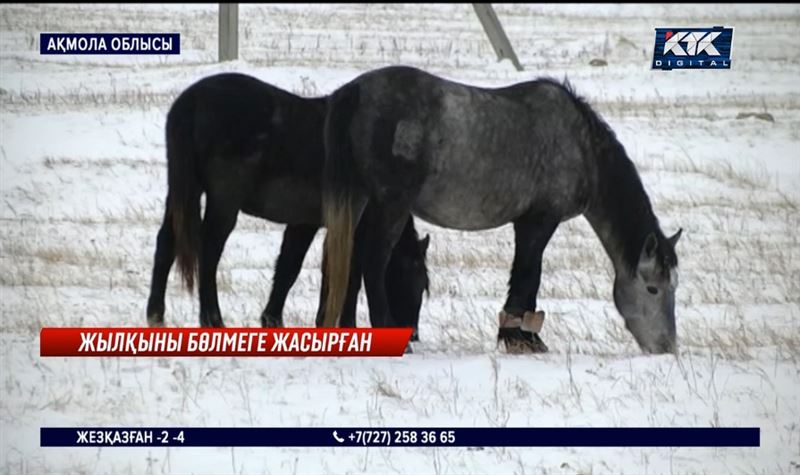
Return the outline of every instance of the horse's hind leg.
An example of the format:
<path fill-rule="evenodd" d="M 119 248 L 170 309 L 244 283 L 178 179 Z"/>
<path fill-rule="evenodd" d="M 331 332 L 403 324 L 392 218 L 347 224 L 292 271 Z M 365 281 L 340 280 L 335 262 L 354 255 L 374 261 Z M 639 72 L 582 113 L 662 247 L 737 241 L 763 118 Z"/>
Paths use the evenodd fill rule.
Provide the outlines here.
<path fill-rule="evenodd" d="M 150 327 L 163 327 L 165 306 L 164 301 L 166 288 L 170 271 L 175 259 L 174 236 L 172 225 L 172 220 L 168 197 L 167 196 L 163 221 L 157 236 L 156 250 L 154 260 L 150 291 L 147 307 L 147 322 Z"/>
<path fill-rule="evenodd" d="M 231 196 L 219 196 L 207 191 L 206 198 L 206 208 L 202 226 L 202 247 L 199 263 L 200 324 L 204 327 L 224 327 L 219 309 L 216 276 L 219 261 L 227 239 L 235 226 L 239 209 L 239 201 Z"/>
<path fill-rule="evenodd" d="M 402 233 L 410 211 L 408 207 L 399 203 L 395 203 L 390 205 L 368 206 L 373 211 L 367 210 L 362 220 L 365 224 L 362 256 L 364 284 L 368 301 L 371 326 L 376 327 L 390 327 L 399 325 L 391 314 L 386 287 L 386 271 L 391 254 Z"/>
<path fill-rule="evenodd" d="M 542 214 L 530 213 L 514 221 L 515 239 L 515 252 L 509 285 L 508 295 L 501 318 L 498 340 L 503 340 L 511 352 L 546 352 L 547 348 L 536 333 L 527 329 L 524 319 L 526 312 L 536 312 L 536 300 L 540 284 L 543 252 L 560 221 Z"/>
<path fill-rule="evenodd" d="M 286 298 L 299 273 L 306 254 L 319 228 L 311 225 L 288 225 L 284 232 L 283 239 L 274 274 L 272 287 L 268 303 L 261 315 L 261 326 L 266 327 L 283 327 L 282 314 Z"/>

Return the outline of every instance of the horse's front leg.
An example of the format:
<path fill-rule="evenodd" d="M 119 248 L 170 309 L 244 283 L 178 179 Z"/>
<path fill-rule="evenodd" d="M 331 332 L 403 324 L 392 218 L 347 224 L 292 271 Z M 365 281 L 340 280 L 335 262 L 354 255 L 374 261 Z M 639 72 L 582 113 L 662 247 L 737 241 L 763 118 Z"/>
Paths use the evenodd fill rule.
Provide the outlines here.
<path fill-rule="evenodd" d="M 506 302 L 500 316 L 500 326 L 497 339 L 504 341 L 508 351 L 514 353 L 526 353 L 547 352 L 547 347 L 537 334 L 544 314 L 536 314 L 536 299 L 540 284 L 543 252 L 560 221 L 539 213 L 529 213 L 514 221 L 515 239 L 515 254 L 509 282 L 509 290 Z"/>
<path fill-rule="evenodd" d="M 283 322 L 282 314 L 287 296 L 298 276 L 308 250 L 319 228 L 313 225 L 286 225 L 279 255 L 276 263 L 271 292 L 266 306 L 260 317 L 262 327 L 283 327 Z"/>

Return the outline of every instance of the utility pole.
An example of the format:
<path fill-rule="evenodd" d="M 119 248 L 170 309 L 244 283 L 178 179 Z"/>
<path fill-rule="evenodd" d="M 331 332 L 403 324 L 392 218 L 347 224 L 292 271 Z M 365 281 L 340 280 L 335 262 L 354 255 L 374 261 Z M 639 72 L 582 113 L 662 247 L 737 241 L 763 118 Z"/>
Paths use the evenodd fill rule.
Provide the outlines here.
<path fill-rule="evenodd" d="M 497 16 L 491 4 L 484 4 L 472 3 L 473 7 L 499 59 L 509 58 L 518 71 L 522 71 L 523 69 Z"/>

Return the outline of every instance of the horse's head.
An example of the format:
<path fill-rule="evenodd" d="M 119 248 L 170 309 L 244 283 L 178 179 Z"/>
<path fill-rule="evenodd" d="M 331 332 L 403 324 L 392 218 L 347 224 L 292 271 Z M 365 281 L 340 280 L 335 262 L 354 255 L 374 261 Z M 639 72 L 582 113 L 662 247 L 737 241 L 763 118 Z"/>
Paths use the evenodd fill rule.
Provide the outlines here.
<path fill-rule="evenodd" d="M 386 281 L 387 295 L 390 309 L 395 320 L 399 326 L 407 326 L 415 329 L 410 340 L 414 341 L 418 340 L 418 321 L 424 293 L 428 291 L 429 282 L 426 264 L 426 257 L 430 236 L 417 240 L 415 231 L 413 239 L 402 239 L 395 248 L 386 271 Z"/>
<path fill-rule="evenodd" d="M 642 350 L 649 353 L 662 353 L 673 352 L 677 350 L 675 315 L 675 291 L 678 284 L 677 262 L 675 247 L 682 233 L 682 229 L 667 239 L 660 233 L 650 233 L 646 238 L 636 267 L 633 273 L 618 272 L 614 284 L 614 300 L 617 308 L 624 318 L 626 327 L 632 333 Z"/>

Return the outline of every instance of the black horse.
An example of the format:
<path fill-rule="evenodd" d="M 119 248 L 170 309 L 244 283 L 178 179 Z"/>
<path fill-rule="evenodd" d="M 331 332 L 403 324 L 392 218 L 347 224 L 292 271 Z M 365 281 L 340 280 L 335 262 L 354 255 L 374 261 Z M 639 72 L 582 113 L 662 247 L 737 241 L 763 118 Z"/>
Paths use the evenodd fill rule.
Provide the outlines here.
<path fill-rule="evenodd" d="M 261 316 L 262 327 L 283 326 L 282 313 L 286 297 L 296 279 L 307 251 L 321 225 L 321 177 L 324 159 L 323 130 L 327 98 L 302 98 L 246 75 L 225 73 L 202 79 L 188 88 L 176 99 L 167 116 L 166 141 L 168 168 L 168 190 L 164 219 L 158 234 L 147 315 L 149 326 L 162 326 L 164 321 L 164 297 L 169 272 L 176 257 L 187 288 L 191 291 L 199 273 L 200 326 L 223 327 L 217 296 L 216 271 L 226 241 L 235 226 L 239 211 L 272 221 L 287 224 L 276 267 L 269 301 Z M 418 241 L 410 214 L 406 220 L 398 251 L 393 254 L 386 283 L 393 290 L 392 307 L 402 325 L 416 328 L 423 292 L 427 290 L 428 280 L 424 259 L 430 237 Z M 361 279 L 356 260 L 346 308 L 342 316 L 342 326 L 355 326 L 356 305 Z M 202 221 L 200 197 L 205 195 L 205 211 Z M 323 317 L 321 309 L 316 319 L 320 325 Z"/>
<path fill-rule="evenodd" d="M 550 80 L 537 80 L 495 89 L 466 86 L 409 67 L 388 67 L 361 75 L 332 94 L 325 126 L 326 161 L 323 182 L 323 211 L 327 232 L 329 292 L 325 324 L 331 326 L 342 303 L 356 226 L 366 206 L 372 206 L 371 225 L 364 240 L 364 279 L 372 320 L 392 327 L 398 323 L 388 301 L 384 279 L 387 263 L 409 213 L 442 227 L 465 230 L 489 229 L 513 222 L 515 233 L 515 254 L 498 337 L 511 347 L 531 351 L 543 351 L 532 323 L 540 281 L 543 251 L 559 223 L 583 213 L 593 227 L 615 267 L 614 302 L 641 348 L 648 352 L 668 352 L 676 350 L 674 296 L 677 283 L 677 258 L 674 248 L 681 232 L 665 238 L 633 163 L 607 124 L 567 86 Z"/>

